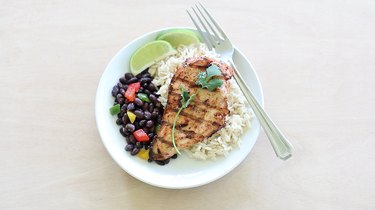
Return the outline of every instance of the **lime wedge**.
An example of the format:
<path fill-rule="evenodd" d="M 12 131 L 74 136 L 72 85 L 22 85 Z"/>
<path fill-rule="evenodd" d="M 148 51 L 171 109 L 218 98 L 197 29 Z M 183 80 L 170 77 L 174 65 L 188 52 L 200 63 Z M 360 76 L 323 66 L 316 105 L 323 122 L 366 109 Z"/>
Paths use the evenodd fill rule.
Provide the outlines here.
<path fill-rule="evenodd" d="M 163 33 L 156 38 L 159 40 L 163 40 L 168 42 L 175 48 L 176 48 L 180 45 L 188 45 L 200 43 L 200 41 L 197 35 L 197 34 L 190 30 L 186 29 L 177 29 L 164 33 Z"/>
<path fill-rule="evenodd" d="M 130 70 L 135 76 L 157 62 L 167 57 L 176 53 L 177 52 L 172 46 L 169 42 L 161 40 L 155 40 L 157 41 L 152 41 L 147 43 L 136 50 L 132 56 L 130 60 Z"/>
<path fill-rule="evenodd" d="M 189 29 L 181 29 L 175 28 L 177 29 L 168 29 L 161 32 L 157 35 L 156 40 L 158 40 L 161 36 L 166 34 L 169 33 L 176 32 L 181 33 L 190 34 L 199 38 L 199 36 L 197 32 Z"/>

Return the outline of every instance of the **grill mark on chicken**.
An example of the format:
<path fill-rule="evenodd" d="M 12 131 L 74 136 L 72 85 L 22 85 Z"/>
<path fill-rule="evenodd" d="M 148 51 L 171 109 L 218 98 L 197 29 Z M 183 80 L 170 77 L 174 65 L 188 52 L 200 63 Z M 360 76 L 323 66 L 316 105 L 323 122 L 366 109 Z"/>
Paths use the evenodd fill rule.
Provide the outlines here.
<path fill-rule="evenodd" d="M 180 115 L 184 116 L 185 115 L 194 116 L 194 118 L 198 120 L 197 121 L 202 120 L 209 121 L 207 122 L 221 124 L 225 119 L 225 117 L 229 112 L 230 111 L 222 108 L 211 109 L 207 109 L 203 106 L 205 105 L 191 103 L 185 110 L 184 108 L 180 114 Z M 176 105 L 172 105 L 165 109 L 165 113 L 174 112 L 174 114 L 176 114 L 180 106 Z"/>
<path fill-rule="evenodd" d="M 186 136 L 186 138 L 191 138 L 195 137 L 200 138 L 204 138 L 204 136 L 196 133 L 193 131 L 183 131 L 177 128 L 175 128 Z M 165 144 L 167 144 L 172 147 L 173 147 L 173 143 L 171 141 L 164 138 L 160 138 L 159 140 Z M 177 146 L 180 146 L 178 142 L 177 141 Z"/>
<path fill-rule="evenodd" d="M 201 118 L 194 116 L 193 114 L 187 113 L 183 111 L 180 114 L 180 116 L 183 116 L 191 119 L 192 120 L 196 121 L 198 123 L 204 123 L 204 122 L 212 124 L 215 126 L 219 126 L 220 124 L 218 122 L 209 120 L 205 120 Z M 222 118 L 223 117 L 221 113 L 217 113 L 217 114 L 215 113 L 214 115 L 219 118 Z M 173 110 L 169 110 L 175 115 L 178 111 L 177 109 Z M 165 121 L 161 121 L 164 122 L 169 123 L 171 122 Z M 174 122 L 170 123 L 173 124 L 173 123 Z"/>
<path fill-rule="evenodd" d="M 214 121 L 202 120 L 204 119 L 198 118 L 190 114 L 184 113 L 181 112 L 180 115 L 181 116 L 187 117 L 199 123 L 203 123 L 204 122 L 209 123 L 215 126 L 220 126 L 220 124 Z M 186 125 L 184 124 L 178 125 L 181 127 L 185 127 Z M 172 124 L 174 123 L 170 123 L 166 121 L 161 121 L 163 122 L 171 124 Z M 174 110 L 175 112 L 176 114 L 178 110 Z M 177 128 L 177 125 L 176 126 Z"/>
<path fill-rule="evenodd" d="M 204 106 L 209 108 L 216 109 L 221 109 L 223 108 L 219 106 L 215 106 L 211 104 L 210 104 L 208 100 L 200 101 L 199 98 L 195 97 L 194 101 L 192 102 L 191 103 L 192 106 L 198 106 L 193 104 L 197 104 L 201 103 L 205 105 Z M 169 94 L 179 97 L 179 101 L 178 99 L 179 102 L 181 98 L 181 94 L 176 92 L 172 92 Z M 176 109 L 178 110 L 178 109 L 180 106 Z"/>
<path fill-rule="evenodd" d="M 195 98 L 193 102 L 190 103 L 193 108 L 198 108 L 204 110 L 206 110 L 202 107 L 206 107 L 214 109 L 222 109 L 222 107 L 218 106 L 216 106 L 209 104 L 208 100 L 200 101 L 199 101 L 199 98 L 195 97 Z M 176 96 L 180 99 L 180 100 L 177 101 L 180 101 L 181 100 L 181 94 L 179 93 L 173 92 L 169 94 Z M 179 105 L 178 107 L 174 109 L 178 110 L 180 107 Z M 200 103 L 204 104 L 202 105 L 198 104 Z M 198 100 L 198 101 L 195 101 L 197 98 Z"/>
<path fill-rule="evenodd" d="M 197 132 L 193 129 L 197 127 L 189 125 L 189 123 L 183 123 L 181 124 L 176 125 L 175 129 L 179 130 L 183 132 L 193 132 L 197 134 L 202 134 Z M 220 127 L 221 125 L 215 122 L 211 123 L 210 124 L 215 127 Z M 168 125 L 173 126 L 173 123 L 167 122 L 168 121 L 163 121 L 161 122 L 166 124 L 164 125 Z M 196 121 L 201 123 L 202 125 L 204 122 L 208 124 L 210 123 L 206 121 L 199 120 L 196 120 Z M 190 118 L 191 120 L 195 120 L 197 118 Z M 208 136 L 207 137 L 207 138 L 211 136 L 212 134 Z"/>
<path fill-rule="evenodd" d="M 190 58 L 180 65 L 172 79 L 171 83 L 168 89 L 168 99 L 163 116 L 161 125 L 156 137 L 153 142 L 152 148 L 150 151 L 150 158 L 154 160 L 164 160 L 176 154 L 176 150 L 173 146 L 172 139 L 172 128 L 175 116 L 181 105 L 181 99 L 180 86 L 183 86 L 185 90 L 189 91 L 190 96 L 198 91 L 200 87 L 195 84 L 198 74 L 206 69 L 209 65 L 214 64 L 218 66 L 222 72 L 222 76 L 216 76 L 225 82 L 221 87 L 211 91 L 205 89 L 201 89 L 194 99 L 178 116 L 175 128 L 175 143 L 179 149 L 186 149 L 203 140 L 211 136 L 225 125 L 225 118 L 229 112 L 227 103 L 229 91 L 229 80 L 233 74 L 233 69 L 226 64 L 206 57 L 199 57 L 197 58 Z"/>

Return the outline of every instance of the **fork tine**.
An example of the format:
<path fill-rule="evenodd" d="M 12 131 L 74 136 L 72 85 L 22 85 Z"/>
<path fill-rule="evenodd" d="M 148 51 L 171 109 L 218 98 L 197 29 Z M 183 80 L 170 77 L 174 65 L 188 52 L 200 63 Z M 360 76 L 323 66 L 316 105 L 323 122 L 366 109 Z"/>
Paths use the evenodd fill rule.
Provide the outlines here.
<path fill-rule="evenodd" d="M 212 36 L 215 40 L 215 44 L 220 41 L 220 37 L 212 26 L 212 24 L 210 24 L 210 20 L 209 22 L 206 17 L 199 7 L 197 6 L 199 5 L 195 5 L 197 9 L 207 24 L 211 30 L 214 34 L 216 36 Z"/>
<path fill-rule="evenodd" d="M 208 40 L 206 36 L 201 29 L 198 24 L 192 16 L 188 10 L 185 11 L 188 13 L 188 14 L 193 23 L 197 29 L 199 33 L 204 40 L 204 41 L 208 47 L 210 51 L 211 49 L 212 51 L 213 46 L 212 45 Z"/>
<path fill-rule="evenodd" d="M 221 35 L 224 39 L 228 39 L 228 38 L 222 29 L 212 16 L 210 14 L 204 6 L 199 2 L 199 4 L 203 9 L 207 15 L 210 19 L 212 23 L 216 26 L 216 28 L 221 34 Z"/>
<path fill-rule="evenodd" d="M 204 29 L 206 33 L 205 32 L 208 41 L 211 45 L 214 49 L 215 47 L 215 43 L 212 39 L 212 35 L 211 34 L 207 28 L 205 24 L 202 20 L 198 13 L 197 12 L 194 8 L 193 6 L 192 8 L 193 12 L 194 12 L 198 19 L 200 23 Z"/>

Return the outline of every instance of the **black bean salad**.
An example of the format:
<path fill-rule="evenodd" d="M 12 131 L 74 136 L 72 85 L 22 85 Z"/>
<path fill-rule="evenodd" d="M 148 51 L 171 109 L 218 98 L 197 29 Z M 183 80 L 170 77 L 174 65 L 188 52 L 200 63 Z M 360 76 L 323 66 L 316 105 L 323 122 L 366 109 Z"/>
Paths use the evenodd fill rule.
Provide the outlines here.
<path fill-rule="evenodd" d="M 114 102 L 114 106 L 110 108 L 110 113 L 117 116 L 116 124 L 120 126 L 120 134 L 125 137 L 127 143 L 124 150 L 131 153 L 130 154 L 152 162 L 152 161 L 149 157 L 149 152 L 152 146 L 152 141 L 156 136 L 159 126 L 161 123 L 164 110 L 162 105 L 158 99 L 159 95 L 156 93 L 158 89 L 152 82 L 153 78 L 148 72 L 148 69 L 140 73 L 135 76 L 131 73 L 126 73 L 112 89 L 112 95 L 115 99 Z M 157 164 L 162 165 L 169 163 L 169 159 L 162 161 L 155 161 Z M 177 158 L 177 155 L 176 155 L 171 158 Z"/>

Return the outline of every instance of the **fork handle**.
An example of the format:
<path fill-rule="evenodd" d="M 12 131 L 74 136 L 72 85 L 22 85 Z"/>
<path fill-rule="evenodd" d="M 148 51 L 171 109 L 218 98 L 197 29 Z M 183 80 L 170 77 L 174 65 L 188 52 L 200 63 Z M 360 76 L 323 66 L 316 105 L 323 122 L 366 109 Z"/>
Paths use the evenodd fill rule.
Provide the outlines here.
<path fill-rule="evenodd" d="M 291 144 L 281 132 L 277 126 L 272 121 L 256 99 L 254 95 L 248 86 L 247 86 L 242 77 L 238 72 L 233 60 L 229 60 L 230 63 L 235 70 L 234 77 L 239 86 L 250 105 L 269 139 L 276 154 L 276 156 L 283 160 L 286 160 L 292 156 L 292 152 L 293 148 Z"/>

